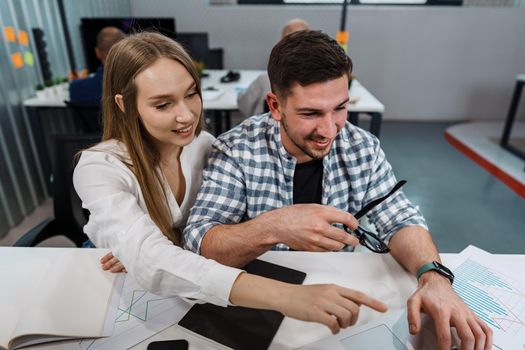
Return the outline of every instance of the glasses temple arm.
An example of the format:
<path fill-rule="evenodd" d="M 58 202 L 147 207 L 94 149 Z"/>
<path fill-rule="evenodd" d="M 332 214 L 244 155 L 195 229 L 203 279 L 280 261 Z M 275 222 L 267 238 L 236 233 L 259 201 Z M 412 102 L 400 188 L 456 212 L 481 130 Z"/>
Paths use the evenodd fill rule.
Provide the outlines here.
<path fill-rule="evenodd" d="M 393 187 L 389 193 L 382 197 L 376 199 L 372 201 L 366 205 L 353 216 L 358 220 L 365 215 L 373 208 L 385 200 L 402 187 L 408 181 L 404 180 L 401 180 Z"/>

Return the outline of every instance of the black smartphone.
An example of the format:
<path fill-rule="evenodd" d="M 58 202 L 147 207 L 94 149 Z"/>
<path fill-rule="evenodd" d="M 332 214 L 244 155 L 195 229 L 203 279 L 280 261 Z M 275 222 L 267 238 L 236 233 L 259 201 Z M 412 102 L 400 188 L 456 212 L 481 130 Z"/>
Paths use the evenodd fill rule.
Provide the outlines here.
<path fill-rule="evenodd" d="M 156 341 L 149 343 L 147 350 L 187 350 L 189 345 L 187 341 L 183 339 L 178 340 Z"/>

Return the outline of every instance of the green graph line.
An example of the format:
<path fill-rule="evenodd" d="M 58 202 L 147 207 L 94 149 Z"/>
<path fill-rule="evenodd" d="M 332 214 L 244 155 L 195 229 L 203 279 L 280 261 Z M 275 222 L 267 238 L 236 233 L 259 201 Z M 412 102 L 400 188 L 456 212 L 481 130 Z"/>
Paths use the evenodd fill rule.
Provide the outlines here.
<path fill-rule="evenodd" d="M 143 317 L 133 312 L 134 306 L 143 298 L 149 293 L 145 290 L 133 290 L 132 295 L 130 306 L 125 309 L 119 307 L 118 310 L 122 312 L 116 317 L 116 323 L 129 321 L 132 316 L 144 322 L 148 321 L 148 315 L 150 303 L 158 301 L 166 300 L 167 298 L 152 299 L 145 302 L 145 312 Z M 120 318 L 126 315 L 125 320 Z M 142 293 L 138 296 L 136 295 Z"/>

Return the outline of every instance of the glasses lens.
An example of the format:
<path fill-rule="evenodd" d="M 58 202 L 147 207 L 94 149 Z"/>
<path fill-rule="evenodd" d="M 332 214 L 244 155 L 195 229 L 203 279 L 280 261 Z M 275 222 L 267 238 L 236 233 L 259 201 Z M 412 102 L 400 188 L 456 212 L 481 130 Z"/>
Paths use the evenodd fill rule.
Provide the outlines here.
<path fill-rule="evenodd" d="M 362 238 L 361 243 L 362 244 L 369 249 L 375 252 L 380 253 L 385 253 L 389 252 L 389 249 L 387 245 L 378 237 L 374 234 L 365 230 L 358 228 L 359 231 L 361 231 Z"/>

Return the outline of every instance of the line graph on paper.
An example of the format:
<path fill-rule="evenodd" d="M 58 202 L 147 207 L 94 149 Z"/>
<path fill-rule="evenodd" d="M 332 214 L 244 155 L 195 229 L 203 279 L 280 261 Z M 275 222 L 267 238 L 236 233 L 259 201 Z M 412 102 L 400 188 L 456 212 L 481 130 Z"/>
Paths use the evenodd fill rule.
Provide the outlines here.
<path fill-rule="evenodd" d="M 495 331 L 495 343 L 500 338 L 518 340 L 520 347 L 525 348 L 525 284 L 501 273 L 469 257 L 454 270 L 456 276 L 453 287 L 456 292 L 477 315 L 481 319 Z M 500 344 L 507 343 L 500 339 Z"/>
<path fill-rule="evenodd" d="M 189 309 L 191 305 L 182 299 L 178 298 L 164 298 L 148 292 L 143 289 L 127 274 L 122 292 L 115 322 L 113 335 L 107 338 L 93 339 L 83 339 L 74 346 L 74 350 L 102 350 L 125 349 L 130 347 L 148 338 L 166 328 L 178 322 Z"/>

